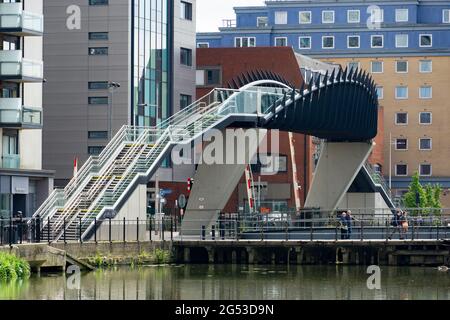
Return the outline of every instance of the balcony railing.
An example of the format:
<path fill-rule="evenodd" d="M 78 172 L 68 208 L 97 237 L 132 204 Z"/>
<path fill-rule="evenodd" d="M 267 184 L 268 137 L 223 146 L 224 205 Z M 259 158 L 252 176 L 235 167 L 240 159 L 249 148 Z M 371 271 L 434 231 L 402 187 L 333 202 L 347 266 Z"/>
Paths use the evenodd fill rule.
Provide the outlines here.
<path fill-rule="evenodd" d="M 34 107 L 26 107 L 22 105 L 22 99 L 18 98 L 0 98 L 0 127 L 17 128 L 42 128 L 42 108 Z"/>
<path fill-rule="evenodd" d="M 0 80 L 6 80 L 24 82 L 31 82 L 42 81 L 43 77 L 43 61 L 38 61 L 30 60 L 22 57 L 22 51 L 18 50 L 14 50 L 10 51 L 0 51 Z"/>
<path fill-rule="evenodd" d="M 20 155 L 14 154 L 5 154 L 3 155 L 2 156 L 2 168 L 5 169 L 20 169 Z"/>
<path fill-rule="evenodd" d="M 44 27 L 43 20 L 43 15 L 29 12 L 22 10 L 22 3 L 0 3 L 0 32 L 5 33 L 11 34 L 19 36 L 42 36 Z"/>

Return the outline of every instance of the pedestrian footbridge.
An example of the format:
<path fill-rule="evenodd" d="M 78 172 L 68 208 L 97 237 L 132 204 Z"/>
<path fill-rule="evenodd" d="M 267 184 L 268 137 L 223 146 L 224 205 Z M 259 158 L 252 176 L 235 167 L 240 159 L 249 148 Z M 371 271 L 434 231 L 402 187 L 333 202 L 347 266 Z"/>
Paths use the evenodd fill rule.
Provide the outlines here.
<path fill-rule="evenodd" d="M 124 126 L 115 136 L 99 156 L 91 157 L 64 189 L 56 189 L 36 212 L 34 218 L 39 216 L 42 224 L 41 237 L 50 241 L 59 240 L 63 235 L 69 240 L 92 238 L 93 224 L 106 218 L 123 219 L 126 209 L 136 216 L 139 203 L 143 202 L 145 208 L 146 184 L 175 146 L 182 144 L 193 144 L 200 137 L 212 129 L 223 129 L 231 127 L 245 128 L 276 129 L 315 136 L 327 140 L 305 206 L 334 208 L 361 171 L 373 147 L 372 140 L 377 135 L 378 102 L 374 82 L 369 75 L 359 70 L 354 72 L 340 69 L 298 88 L 292 88 L 280 81 L 262 79 L 253 73 L 249 76 L 248 83 L 239 89 L 216 89 L 155 127 Z M 202 185 L 198 179 L 196 185 Z"/>

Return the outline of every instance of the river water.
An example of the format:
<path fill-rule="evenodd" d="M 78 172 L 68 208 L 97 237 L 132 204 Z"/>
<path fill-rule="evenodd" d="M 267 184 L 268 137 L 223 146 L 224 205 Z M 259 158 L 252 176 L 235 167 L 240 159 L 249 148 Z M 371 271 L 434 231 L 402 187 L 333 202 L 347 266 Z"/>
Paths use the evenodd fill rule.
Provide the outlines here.
<path fill-rule="evenodd" d="M 364 300 L 369 299 L 390 300 L 437 299 L 450 300 L 450 272 L 440 272 L 435 268 L 381 267 L 381 289 L 369 290 L 367 286 L 367 269 L 363 267 L 335 266 L 273 266 L 181 265 L 172 266 L 108 269 L 84 274 L 79 277 L 59 274 L 34 276 L 28 280 L 5 284 L 0 282 L 0 299 L 30 299 L 39 300 L 43 299 L 92 300 L 172 300 L 176 299 L 203 300 L 238 300 L 242 299 L 257 300 L 273 299 L 292 300 L 296 299 L 309 300 L 325 299 Z"/>

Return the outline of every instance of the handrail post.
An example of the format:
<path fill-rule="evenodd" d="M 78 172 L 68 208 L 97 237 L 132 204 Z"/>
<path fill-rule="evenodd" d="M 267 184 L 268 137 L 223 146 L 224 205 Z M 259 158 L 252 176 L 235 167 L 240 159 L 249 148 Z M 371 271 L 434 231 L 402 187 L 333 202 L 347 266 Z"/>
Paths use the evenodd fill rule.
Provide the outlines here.
<path fill-rule="evenodd" d="M 37 215 L 35 222 L 36 227 L 35 228 L 36 236 L 35 234 L 36 242 L 39 243 L 40 243 L 41 239 L 41 220 L 40 215 Z"/>
<path fill-rule="evenodd" d="M 94 217 L 94 241 L 97 245 L 97 219 L 98 218 Z"/>
<path fill-rule="evenodd" d="M 206 227 L 203 225 L 202 224 L 201 231 L 201 239 L 202 241 L 206 240 Z"/>
<path fill-rule="evenodd" d="M 124 216 L 123 221 L 123 242 L 126 243 L 126 219 Z"/>
<path fill-rule="evenodd" d="M 9 246 L 12 247 L 12 238 L 13 222 L 11 214 L 10 216 L 10 220 L 9 235 L 8 234 L 9 238 Z"/>
<path fill-rule="evenodd" d="M 51 237 L 50 239 L 51 233 L 51 223 L 50 218 L 49 216 L 47 220 L 48 220 L 47 224 L 48 223 L 47 233 L 48 237 L 48 242 L 50 245 L 51 241 Z"/>
<path fill-rule="evenodd" d="M 361 220 L 360 227 L 361 241 L 364 241 L 364 224 L 363 220 Z"/>
<path fill-rule="evenodd" d="M 152 242 L 152 227 L 153 229 L 152 223 L 152 219 L 150 216 L 149 221 L 149 241 Z"/>
<path fill-rule="evenodd" d="M 108 220 L 109 220 L 109 242 L 112 243 L 112 220 L 110 216 Z"/>
<path fill-rule="evenodd" d="M 139 217 L 137 217 L 137 225 L 136 229 L 137 235 L 136 234 L 137 239 L 137 243 L 139 243 Z"/>
<path fill-rule="evenodd" d="M 215 232 L 216 230 L 214 229 L 216 229 L 215 225 L 212 225 L 211 229 L 212 235 L 212 240 L 214 241 L 216 240 L 216 236 Z"/>
<path fill-rule="evenodd" d="M 0 219 L 0 245 L 3 245 L 3 221 L 4 220 Z"/>
<path fill-rule="evenodd" d="M 18 230 L 20 239 L 20 244 L 24 243 L 23 242 L 23 217 L 20 217 L 19 222 Z"/>
<path fill-rule="evenodd" d="M 65 244 L 67 244 L 66 235 L 66 219 L 64 216 L 63 223 L 63 239 Z"/>
<path fill-rule="evenodd" d="M 313 239 L 313 224 L 311 223 L 313 223 L 311 220 L 310 231 L 310 241 L 313 241 L 314 237 Z"/>
<path fill-rule="evenodd" d="M 170 227 L 171 241 L 173 241 L 173 218 L 171 215 L 170 219 L 171 217 L 170 222 Z"/>
<path fill-rule="evenodd" d="M 79 225 L 79 231 L 78 229 L 79 233 L 79 242 L 82 243 L 82 220 L 80 216 L 79 219 L 79 223 L 78 221 Z"/>

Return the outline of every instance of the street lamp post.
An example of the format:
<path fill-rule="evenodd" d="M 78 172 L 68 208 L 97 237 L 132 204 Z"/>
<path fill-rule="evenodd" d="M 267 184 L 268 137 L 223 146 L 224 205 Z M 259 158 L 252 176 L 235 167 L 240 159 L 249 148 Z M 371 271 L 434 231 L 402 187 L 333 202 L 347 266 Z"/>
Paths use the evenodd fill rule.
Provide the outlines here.
<path fill-rule="evenodd" d="M 156 170 L 155 177 L 155 214 L 159 214 L 160 212 L 160 199 L 159 178 L 158 170 Z M 159 126 L 158 125 L 159 115 L 159 109 L 158 105 L 143 103 L 144 104 L 139 104 L 136 106 L 141 107 L 153 107 L 155 108 L 155 112 L 156 118 L 155 127 Z"/>
<path fill-rule="evenodd" d="M 110 88 L 111 97 L 110 106 L 108 112 L 108 139 L 111 140 L 112 138 L 112 133 L 113 129 L 112 127 L 113 109 L 113 105 L 114 91 L 122 86 L 120 85 L 122 84 L 115 82 L 109 82 L 108 85 L 109 90 Z"/>

